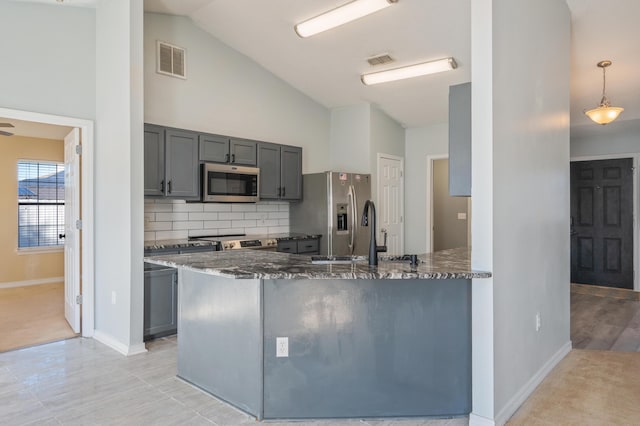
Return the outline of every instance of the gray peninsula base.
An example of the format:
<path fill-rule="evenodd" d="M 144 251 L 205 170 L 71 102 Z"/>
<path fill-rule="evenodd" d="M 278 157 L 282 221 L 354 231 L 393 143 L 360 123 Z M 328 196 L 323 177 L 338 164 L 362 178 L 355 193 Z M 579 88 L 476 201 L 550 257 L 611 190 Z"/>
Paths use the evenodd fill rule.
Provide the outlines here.
<path fill-rule="evenodd" d="M 471 408 L 471 281 L 461 279 L 233 279 L 185 269 L 179 269 L 179 311 L 178 376 L 260 419 L 348 418 L 426 416 L 436 417 L 466 415 Z M 288 337 L 288 357 L 276 357 L 276 341 L 278 337 Z"/>

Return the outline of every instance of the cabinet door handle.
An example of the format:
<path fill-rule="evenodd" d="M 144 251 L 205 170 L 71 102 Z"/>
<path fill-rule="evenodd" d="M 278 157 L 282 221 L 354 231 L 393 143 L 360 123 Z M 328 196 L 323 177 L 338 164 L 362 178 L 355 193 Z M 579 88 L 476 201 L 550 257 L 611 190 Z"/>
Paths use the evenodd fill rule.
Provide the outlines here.
<path fill-rule="evenodd" d="M 229 162 L 229 154 L 227 154 L 229 153 L 225 154 L 225 162 Z"/>
<path fill-rule="evenodd" d="M 169 181 L 168 184 L 168 193 L 170 194 L 172 191 L 172 181 Z"/>
<path fill-rule="evenodd" d="M 161 183 L 161 192 L 164 193 L 165 191 L 165 180 L 162 180 Z"/>
<path fill-rule="evenodd" d="M 280 197 L 281 195 L 281 187 L 277 187 L 277 196 Z"/>
<path fill-rule="evenodd" d="M 232 154 L 231 157 L 231 163 L 235 163 L 235 154 Z"/>
<path fill-rule="evenodd" d="M 284 197 L 286 192 L 286 188 L 284 187 L 282 187 L 282 192 L 281 196 Z"/>

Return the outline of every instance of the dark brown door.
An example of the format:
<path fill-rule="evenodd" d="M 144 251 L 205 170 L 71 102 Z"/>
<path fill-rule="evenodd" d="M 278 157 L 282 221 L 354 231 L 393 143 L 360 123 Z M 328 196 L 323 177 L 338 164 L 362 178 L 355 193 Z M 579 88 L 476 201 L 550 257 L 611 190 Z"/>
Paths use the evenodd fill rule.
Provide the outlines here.
<path fill-rule="evenodd" d="M 571 162 L 571 282 L 613 287 L 633 289 L 633 172 L 632 159 L 621 159 Z"/>

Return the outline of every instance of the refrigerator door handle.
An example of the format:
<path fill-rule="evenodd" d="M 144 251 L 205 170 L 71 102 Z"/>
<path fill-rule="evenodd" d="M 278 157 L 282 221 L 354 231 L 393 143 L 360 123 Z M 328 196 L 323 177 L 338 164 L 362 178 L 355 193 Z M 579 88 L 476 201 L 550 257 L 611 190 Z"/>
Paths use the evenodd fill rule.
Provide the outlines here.
<path fill-rule="evenodd" d="M 354 186 L 350 184 L 349 189 L 349 194 L 351 210 L 350 214 L 351 216 L 350 244 L 348 245 L 350 249 L 350 254 L 353 255 L 355 251 L 355 239 L 357 228 L 357 221 L 356 217 L 357 213 L 357 200 Z"/>

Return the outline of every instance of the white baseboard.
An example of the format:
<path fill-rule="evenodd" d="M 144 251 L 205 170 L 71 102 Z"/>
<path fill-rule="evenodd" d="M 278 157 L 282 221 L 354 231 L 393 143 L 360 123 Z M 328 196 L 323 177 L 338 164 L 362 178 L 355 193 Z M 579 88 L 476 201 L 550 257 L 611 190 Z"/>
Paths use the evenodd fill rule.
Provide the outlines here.
<path fill-rule="evenodd" d="M 19 281 L 11 282 L 6 282 L 0 283 L 0 289 L 5 288 L 10 288 L 36 285 L 56 283 L 60 282 L 64 282 L 64 277 L 50 277 L 52 278 L 47 278 L 28 280 Z"/>
<path fill-rule="evenodd" d="M 572 349 L 572 345 L 571 341 L 567 341 L 538 371 L 508 402 L 500 411 L 495 419 L 495 425 L 504 425 L 551 371 Z"/>
<path fill-rule="evenodd" d="M 469 416 L 469 426 L 495 426 L 495 423 L 493 419 L 491 419 L 471 413 Z"/>
<path fill-rule="evenodd" d="M 129 346 L 122 343 L 117 340 L 112 336 L 99 330 L 94 330 L 93 338 L 109 347 L 126 356 L 130 356 L 142 353 L 147 352 L 146 348 L 144 343 Z"/>

